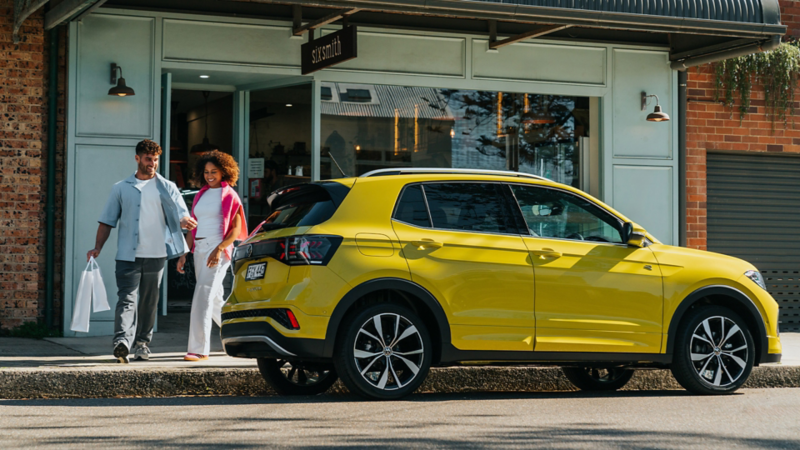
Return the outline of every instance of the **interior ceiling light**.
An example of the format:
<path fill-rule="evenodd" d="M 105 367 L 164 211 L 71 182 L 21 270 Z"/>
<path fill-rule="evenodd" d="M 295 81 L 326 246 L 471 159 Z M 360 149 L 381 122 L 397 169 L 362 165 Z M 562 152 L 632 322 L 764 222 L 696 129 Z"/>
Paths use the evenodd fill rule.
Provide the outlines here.
<path fill-rule="evenodd" d="M 219 150 L 219 147 L 213 144 L 210 144 L 207 136 L 208 126 L 208 99 L 210 92 L 208 91 L 202 91 L 205 101 L 205 134 L 202 143 L 193 146 L 190 151 L 191 154 L 201 154 L 209 152 L 216 150 Z"/>
<path fill-rule="evenodd" d="M 662 109 L 659 104 L 658 96 L 653 94 L 649 95 L 644 90 L 641 94 L 641 110 L 644 111 L 647 105 L 647 99 L 651 97 L 655 97 L 656 101 L 656 105 L 654 108 L 654 112 L 647 115 L 646 120 L 649 121 L 656 122 L 669 121 L 670 119 L 668 115 L 662 111 Z"/>
<path fill-rule="evenodd" d="M 290 103 L 288 103 L 284 106 L 288 107 L 292 107 L 293 105 Z"/>
<path fill-rule="evenodd" d="M 125 80 L 122 76 L 122 71 L 121 66 L 116 65 L 115 63 L 111 63 L 111 84 L 116 84 L 116 86 L 108 90 L 108 95 L 123 97 L 136 95 L 133 89 L 127 86 Z M 119 78 L 117 78 L 117 69 L 119 69 Z"/>
<path fill-rule="evenodd" d="M 199 77 L 203 79 L 207 79 L 211 77 L 208 75 L 200 75 Z"/>

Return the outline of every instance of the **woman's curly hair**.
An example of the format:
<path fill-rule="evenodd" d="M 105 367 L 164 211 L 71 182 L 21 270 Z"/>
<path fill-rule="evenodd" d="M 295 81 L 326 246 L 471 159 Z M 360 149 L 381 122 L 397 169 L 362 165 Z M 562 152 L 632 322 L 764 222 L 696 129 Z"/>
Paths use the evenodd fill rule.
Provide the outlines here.
<path fill-rule="evenodd" d="M 222 181 L 226 182 L 231 186 L 235 186 L 239 176 L 239 166 L 231 155 L 215 150 L 201 155 L 196 162 L 192 180 L 193 184 L 197 187 L 204 187 L 207 183 L 204 177 L 204 172 L 206 164 L 210 162 L 218 168 L 222 174 Z"/>

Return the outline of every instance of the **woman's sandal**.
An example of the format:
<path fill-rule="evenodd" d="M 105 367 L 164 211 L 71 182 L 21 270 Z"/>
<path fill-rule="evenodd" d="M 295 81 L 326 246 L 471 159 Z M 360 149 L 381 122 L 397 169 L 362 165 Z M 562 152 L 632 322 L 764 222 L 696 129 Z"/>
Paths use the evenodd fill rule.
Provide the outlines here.
<path fill-rule="evenodd" d="M 209 359 L 208 355 L 203 355 L 191 353 L 187 353 L 184 357 L 185 362 L 186 361 L 191 361 L 193 362 L 198 361 L 207 360 Z"/>

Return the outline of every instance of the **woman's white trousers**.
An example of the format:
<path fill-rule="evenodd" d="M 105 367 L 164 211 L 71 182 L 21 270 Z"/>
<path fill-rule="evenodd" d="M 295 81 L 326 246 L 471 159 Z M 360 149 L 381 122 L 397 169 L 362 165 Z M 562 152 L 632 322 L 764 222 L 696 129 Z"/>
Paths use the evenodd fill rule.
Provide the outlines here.
<path fill-rule="evenodd" d="M 207 260 L 209 256 L 216 248 L 220 244 L 221 240 L 213 238 L 207 238 L 195 242 L 194 263 L 196 278 L 196 285 L 192 302 L 188 348 L 188 353 L 192 353 L 204 355 L 210 355 L 210 338 L 212 326 L 212 318 L 219 326 L 221 322 L 221 309 L 225 300 L 223 296 L 223 281 L 230 266 L 230 261 L 223 251 L 219 263 L 211 268 L 207 267 Z"/>

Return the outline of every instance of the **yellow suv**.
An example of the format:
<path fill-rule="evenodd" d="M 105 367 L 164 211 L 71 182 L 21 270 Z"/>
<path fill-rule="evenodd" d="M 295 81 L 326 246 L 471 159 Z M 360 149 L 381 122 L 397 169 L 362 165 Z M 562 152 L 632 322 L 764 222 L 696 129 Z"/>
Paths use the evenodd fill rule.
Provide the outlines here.
<path fill-rule="evenodd" d="M 257 359 L 263 377 L 281 394 L 315 394 L 325 391 L 340 377 L 351 391 L 373 399 L 397 399 L 416 390 L 432 367 L 462 364 L 545 364 L 562 366 L 567 379 L 583 390 L 613 390 L 623 387 L 637 368 L 670 368 L 681 385 L 696 394 L 730 394 L 746 381 L 754 365 L 781 360 L 777 307 L 756 267 L 742 260 L 718 254 L 665 245 L 607 205 L 575 188 L 523 173 L 449 169 L 383 169 L 358 177 L 296 185 L 272 193 L 269 200 L 275 213 L 234 251 L 234 290 L 223 309 L 221 335 L 227 355 Z"/>

